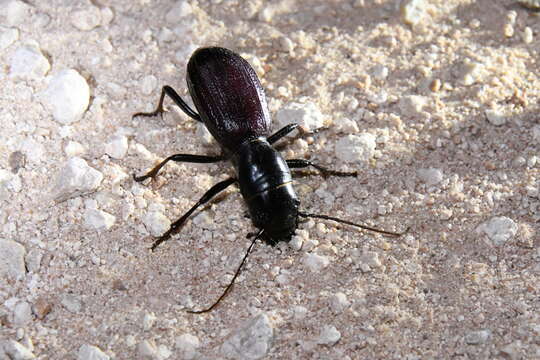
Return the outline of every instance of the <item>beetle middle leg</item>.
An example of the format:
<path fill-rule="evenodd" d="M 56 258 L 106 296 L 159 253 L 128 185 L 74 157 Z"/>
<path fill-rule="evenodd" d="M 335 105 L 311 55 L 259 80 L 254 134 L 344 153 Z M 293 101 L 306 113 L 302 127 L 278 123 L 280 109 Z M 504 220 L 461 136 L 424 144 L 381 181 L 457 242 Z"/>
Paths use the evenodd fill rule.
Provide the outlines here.
<path fill-rule="evenodd" d="M 290 159 L 286 161 L 290 168 L 303 168 L 311 166 L 320 171 L 323 176 L 327 176 L 332 175 L 330 176 L 351 177 L 357 177 L 358 173 L 357 171 L 351 172 L 343 172 L 325 168 L 308 160 L 302 159 Z"/>
<path fill-rule="evenodd" d="M 176 92 L 172 87 L 166 85 L 162 87 L 162 91 L 159 102 L 157 107 L 154 111 L 150 112 L 140 112 L 136 113 L 131 117 L 144 116 L 154 116 L 160 114 L 164 112 L 163 103 L 165 95 L 168 95 L 181 109 L 186 114 L 193 119 L 197 121 L 202 122 L 201 116 L 187 104 Z"/>
<path fill-rule="evenodd" d="M 142 182 L 148 178 L 154 178 L 165 164 L 170 161 L 196 163 L 210 163 L 219 162 L 225 159 L 221 156 L 208 156 L 204 155 L 182 154 L 177 154 L 170 156 L 156 166 L 149 172 L 142 176 L 137 176 L 133 175 L 134 180 L 138 182 Z"/>
<path fill-rule="evenodd" d="M 167 240 L 173 235 L 179 232 L 191 214 L 199 207 L 203 205 L 209 201 L 215 196 L 219 193 L 224 190 L 229 186 L 237 181 L 235 178 L 229 178 L 216 184 L 209 189 L 194 206 L 193 206 L 181 217 L 173 223 L 171 225 L 168 231 L 166 232 L 154 242 L 151 248 L 153 252 L 158 245 Z"/>

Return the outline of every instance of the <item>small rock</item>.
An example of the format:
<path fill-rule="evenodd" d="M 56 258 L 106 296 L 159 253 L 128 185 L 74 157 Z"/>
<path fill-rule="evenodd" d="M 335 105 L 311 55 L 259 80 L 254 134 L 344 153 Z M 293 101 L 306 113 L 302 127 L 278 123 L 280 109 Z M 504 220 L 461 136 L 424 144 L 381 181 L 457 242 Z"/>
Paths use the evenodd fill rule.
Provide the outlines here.
<path fill-rule="evenodd" d="M 428 13 L 427 9 L 429 4 L 427 0 L 406 0 L 401 2 L 401 17 L 403 22 L 409 25 L 416 25 L 425 19 Z"/>
<path fill-rule="evenodd" d="M 106 212 L 100 210 L 94 209 L 87 209 L 84 214 L 84 220 L 86 228 L 97 230 L 97 231 L 108 230 L 113 226 L 116 220 L 116 217 Z"/>
<path fill-rule="evenodd" d="M 505 114 L 499 109 L 489 109 L 484 111 L 488 121 L 492 124 L 496 126 L 500 126 L 505 124 L 507 120 Z"/>
<path fill-rule="evenodd" d="M 37 45 L 26 45 L 18 48 L 12 56 L 9 75 L 13 78 L 30 79 L 37 79 L 45 76 L 50 69 L 50 65 L 48 60 L 41 52 L 41 51 Z"/>
<path fill-rule="evenodd" d="M 303 258 L 303 263 L 310 271 L 315 272 L 319 272 L 328 266 L 330 262 L 328 258 L 325 256 L 320 255 L 312 253 L 306 253 Z"/>
<path fill-rule="evenodd" d="M 330 307 L 334 313 L 340 313 L 350 306 L 350 302 L 348 301 L 347 297 L 344 293 L 340 292 L 334 294 L 330 297 L 329 302 Z"/>
<path fill-rule="evenodd" d="M 54 198 L 57 202 L 61 202 L 71 198 L 90 193 L 96 190 L 99 186 L 103 178 L 102 173 L 90 167 L 84 159 L 75 157 L 68 160 L 68 161 L 57 177 L 57 181 L 54 191 Z"/>
<path fill-rule="evenodd" d="M 504 217 L 495 217 L 486 223 L 482 225 L 483 230 L 494 244 L 497 246 L 503 245 L 505 243 L 516 235 L 518 228 L 517 224 L 511 219 L 503 216 Z"/>
<path fill-rule="evenodd" d="M 335 155 L 341 160 L 348 163 L 361 162 L 366 162 L 374 156 L 376 145 L 376 136 L 368 133 L 363 133 L 359 135 L 348 135 L 340 139 L 335 146 Z"/>
<path fill-rule="evenodd" d="M 153 75 L 146 75 L 141 81 L 141 93 L 145 95 L 149 95 L 154 91 L 158 84 L 158 79 Z"/>
<path fill-rule="evenodd" d="M 17 303 L 14 310 L 14 318 L 13 322 L 15 326 L 22 327 L 23 327 L 29 324 L 32 320 L 32 313 L 30 304 L 27 302 L 23 301 L 18 303 Z"/>
<path fill-rule="evenodd" d="M 73 313 L 78 313 L 80 312 L 82 308 L 82 304 L 80 300 L 75 295 L 69 294 L 65 294 L 62 298 L 61 303 L 67 310 Z"/>
<path fill-rule="evenodd" d="M 19 30 L 15 28 L 11 28 L 2 26 L 0 26 L 0 51 L 4 50 L 14 43 L 19 39 Z"/>
<path fill-rule="evenodd" d="M 435 185 L 442 181 L 443 177 L 443 173 L 440 169 L 434 168 L 429 168 L 425 169 L 420 169 L 416 172 L 422 182 L 426 183 L 426 185 L 431 186 Z"/>
<path fill-rule="evenodd" d="M 153 341 L 144 340 L 138 344 L 138 352 L 140 356 L 140 358 L 145 359 L 159 359 L 159 354 L 158 349 Z"/>
<path fill-rule="evenodd" d="M 317 344 L 322 345 L 326 345 L 330 346 L 334 345 L 339 341 L 341 337 L 341 333 L 333 326 L 330 325 L 326 325 L 322 330 L 317 340 Z"/>
<path fill-rule="evenodd" d="M 286 105 L 276 113 L 276 119 L 280 127 L 282 127 L 292 123 L 298 123 L 305 131 L 312 131 L 324 126 L 324 118 L 318 107 L 314 103 L 308 102 L 304 104 L 292 102 Z"/>
<path fill-rule="evenodd" d="M 175 347 L 179 352 L 180 358 L 187 360 L 195 359 L 198 355 L 197 349 L 198 349 L 200 345 L 200 341 L 196 336 L 189 334 L 184 334 L 175 338 Z"/>
<path fill-rule="evenodd" d="M 403 115 L 407 116 L 412 117 L 420 115 L 423 109 L 428 103 L 428 98 L 423 96 L 415 95 L 409 95 L 401 98 L 398 105 L 403 114 Z"/>
<path fill-rule="evenodd" d="M 77 360 L 110 360 L 110 357 L 99 349 L 98 347 L 90 345 L 85 344 L 80 347 L 78 352 L 77 355 Z"/>
<path fill-rule="evenodd" d="M 162 213 L 158 211 L 148 211 L 142 220 L 145 226 L 152 236 L 160 236 L 170 228 L 171 223 L 169 219 Z"/>
<path fill-rule="evenodd" d="M 33 309 L 34 313 L 37 317 L 38 319 L 42 320 L 49 314 L 52 309 L 52 305 L 51 302 L 46 299 L 42 297 L 40 297 L 34 302 Z"/>
<path fill-rule="evenodd" d="M 377 64 L 371 69 L 371 73 L 374 78 L 381 80 L 383 80 L 387 78 L 389 72 L 388 68 L 383 65 L 379 64 Z"/>
<path fill-rule="evenodd" d="M 85 79 L 76 71 L 72 69 L 66 69 L 53 76 L 47 89 L 43 94 L 43 99 L 46 105 L 51 108 L 55 120 L 63 124 L 69 124 L 77 121 L 81 119 L 89 104 L 90 94 L 90 89 Z"/>
<path fill-rule="evenodd" d="M 24 278 L 26 273 L 25 263 L 24 260 L 26 252 L 25 248 L 20 244 L 14 241 L 0 239 L 0 255 L 0 278 L 16 280 Z"/>
<path fill-rule="evenodd" d="M 476 345 L 483 344 L 487 343 L 491 336 L 491 331 L 487 330 L 483 330 L 473 331 L 468 333 L 465 337 L 465 342 L 470 345 Z"/>
<path fill-rule="evenodd" d="M 28 360 L 35 359 L 35 356 L 32 351 L 18 342 L 13 340 L 6 340 L 0 343 L 0 354 L 0 359 L 21 360 Z M 5 358 L 1 357 L 4 353 L 8 356 Z"/>
<path fill-rule="evenodd" d="M 240 328 L 235 330 L 232 334 L 223 344 L 221 349 L 225 356 L 236 359 L 260 359 L 265 357 L 269 352 L 273 338 L 273 328 L 266 314 L 263 313 L 251 319 Z"/>
<path fill-rule="evenodd" d="M 144 314 L 142 322 L 143 326 L 142 326 L 144 331 L 147 331 L 151 329 L 155 322 L 157 318 L 154 313 L 150 313 L 146 312 Z"/>
<path fill-rule="evenodd" d="M 180 0 L 175 3 L 167 13 L 165 19 L 168 23 L 172 25 L 176 25 L 184 20 L 183 18 L 190 16 L 192 14 L 193 10 L 191 6 L 188 1 Z"/>
<path fill-rule="evenodd" d="M 84 153 L 85 149 L 82 144 L 79 143 L 74 141 L 69 141 L 66 146 L 64 150 L 67 156 L 70 157 L 76 157 Z"/>
<path fill-rule="evenodd" d="M 105 146 L 105 153 L 113 158 L 120 159 L 124 158 L 127 153 L 128 149 L 128 141 L 126 136 L 113 136 Z"/>
<path fill-rule="evenodd" d="M 20 151 L 16 151 L 11 153 L 8 160 L 11 171 L 13 174 L 17 174 L 19 170 L 25 166 L 26 162 L 26 157 L 24 153 Z"/>
<path fill-rule="evenodd" d="M 72 25 L 76 28 L 83 31 L 88 31 L 93 29 L 99 26 L 101 21 L 101 12 L 99 8 L 91 5 L 79 10 L 73 12 L 70 17 Z"/>
<path fill-rule="evenodd" d="M 0 23 L 7 26 L 16 26 L 21 24 L 25 22 L 29 12 L 30 6 L 26 3 L 20 0 L 5 0 L 1 2 L 0 11 Z"/>

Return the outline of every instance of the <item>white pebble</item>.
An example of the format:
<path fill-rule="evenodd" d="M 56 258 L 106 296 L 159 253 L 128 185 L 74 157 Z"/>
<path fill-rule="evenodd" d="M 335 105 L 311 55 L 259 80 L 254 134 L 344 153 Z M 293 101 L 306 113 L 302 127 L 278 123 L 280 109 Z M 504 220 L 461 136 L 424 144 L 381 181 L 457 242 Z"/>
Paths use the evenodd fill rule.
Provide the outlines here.
<path fill-rule="evenodd" d="M 389 72 L 388 68 L 383 65 L 379 64 L 376 64 L 371 70 L 371 75 L 375 78 L 381 80 L 383 80 L 387 78 Z"/>
<path fill-rule="evenodd" d="M 5 279 L 11 279 L 15 280 L 24 278 L 26 272 L 24 259 L 26 252 L 25 248 L 20 244 L 14 241 L 8 240 L 0 239 L 0 255 L 0 278 Z"/>
<path fill-rule="evenodd" d="M 361 263 L 367 265 L 371 268 L 378 268 L 382 266 L 382 264 L 379 258 L 379 254 L 377 252 L 367 251 L 361 255 L 359 259 Z"/>
<path fill-rule="evenodd" d="M 75 157 L 68 160 L 66 164 L 61 170 L 57 177 L 57 181 L 54 191 L 54 197 L 57 202 L 61 202 L 71 198 L 90 193 L 96 190 L 99 186 L 103 178 L 102 173 L 90 167 L 84 159 Z"/>
<path fill-rule="evenodd" d="M 76 296 L 72 294 L 66 294 L 62 297 L 61 302 L 61 304 L 69 311 L 73 313 L 79 313 L 82 309 L 82 304 L 79 298 Z"/>
<path fill-rule="evenodd" d="M 88 31 L 93 29 L 100 25 L 101 21 L 101 12 L 99 8 L 91 5 L 83 9 L 79 10 L 72 13 L 70 17 L 72 25 L 76 28 L 83 31 Z"/>
<path fill-rule="evenodd" d="M 154 91 L 158 84 L 157 78 L 153 75 L 149 75 L 144 77 L 141 81 L 141 93 L 145 95 L 149 95 Z"/>
<path fill-rule="evenodd" d="M 305 318 L 308 312 L 308 309 L 302 306 L 298 306 L 300 305 L 293 307 L 294 318 L 297 320 L 301 320 Z"/>
<path fill-rule="evenodd" d="M 196 336 L 189 334 L 185 334 L 178 336 L 175 340 L 175 347 L 179 352 L 180 358 L 187 360 L 191 360 L 196 358 L 199 354 L 197 351 L 200 345 L 200 341 Z"/>
<path fill-rule="evenodd" d="M 522 39 L 524 43 L 529 44 L 533 42 L 534 38 L 532 29 L 529 27 L 525 27 L 521 35 Z"/>
<path fill-rule="evenodd" d="M 80 155 L 84 153 L 85 149 L 82 144 L 79 143 L 74 141 L 69 141 L 66 146 L 64 150 L 67 156 L 70 157 L 75 157 Z"/>
<path fill-rule="evenodd" d="M 333 326 L 329 325 L 326 325 L 322 330 L 317 340 L 317 344 L 331 346 L 335 344 L 339 341 L 341 337 L 341 333 Z"/>
<path fill-rule="evenodd" d="M 23 301 L 18 303 L 17 304 L 14 309 L 14 325 L 18 327 L 23 327 L 29 324 L 32 320 L 32 312 L 30 304 L 27 302 Z"/>
<path fill-rule="evenodd" d="M 107 354 L 103 353 L 98 347 L 90 345 L 84 344 L 79 348 L 79 350 L 77 354 L 77 360 L 109 360 L 110 358 Z"/>
<path fill-rule="evenodd" d="M 169 229 L 171 224 L 170 220 L 162 213 L 158 211 L 148 211 L 142 220 L 146 228 L 153 236 L 157 236 L 161 235 Z"/>
<path fill-rule="evenodd" d="M 403 114 L 403 115 L 412 117 L 417 116 L 421 113 L 423 109 L 428 103 L 428 98 L 423 96 L 415 95 L 409 95 L 401 98 L 398 105 Z"/>
<path fill-rule="evenodd" d="M 28 14 L 31 6 L 20 0 L 5 0 L 1 2 L 0 11 L 0 23 L 9 26 L 15 26 L 24 23 L 27 19 Z"/>
<path fill-rule="evenodd" d="M 426 169 L 421 169 L 417 170 L 417 174 L 421 181 L 425 183 L 429 186 L 432 186 L 437 184 L 443 180 L 443 174 L 442 170 L 435 168 L 428 168 Z"/>
<path fill-rule="evenodd" d="M 295 236 L 294 235 L 289 243 L 288 243 L 289 245 L 292 249 L 297 251 L 301 249 L 303 244 L 303 239 L 300 237 L 296 235 Z"/>
<path fill-rule="evenodd" d="M 499 109 L 488 109 L 484 111 L 487 118 L 487 119 L 490 123 L 496 126 L 500 126 L 506 123 L 506 117 L 504 113 Z"/>
<path fill-rule="evenodd" d="M 491 331 L 487 330 L 480 330 L 476 331 L 472 331 L 468 333 L 465 337 L 465 342 L 470 345 L 475 345 L 484 344 L 490 339 L 491 335 Z"/>
<path fill-rule="evenodd" d="M 105 153 L 111 157 L 116 159 L 120 159 L 124 158 L 127 153 L 128 149 L 128 141 L 126 136 L 113 136 L 108 142 L 105 146 Z"/>
<path fill-rule="evenodd" d="M 266 314 L 261 313 L 247 322 L 233 332 L 231 336 L 226 340 L 221 347 L 221 351 L 227 358 L 244 359 L 261 359 L 268 355 L 274 336 L 272 324 Z"/>
<path fill-rule="evenodd" d="M 516 235 L 518 228 L 517 224 L 511 219 L 507 217 L 501 216 L 503 217 L 495 217 L 490 220 L 486 223 L 481 226 L 483 230 L 494 244 L 498 246 L 503 244 L 514 237 Z"/>
<path fill-rule="evenodd" d="M 32 351 L 18 342 L 13 340 L 7 340 L 3 341 L 0 341 L 0 359 L 25 360 L 30 360 L 36 358 Z M 3 357 L 4 353 L 6 357 Z"/>
<path fill-rule="evenodd" d="M 154 313 L 145 312 L 143 316 L 142 323 L 143 330 L 146 331 L 150 330 L 153 326 L 157 318 Z"/>
<path fill-rule="evenodd" d="M 191 5 L 185 0 L 179 0 L 173 5 L 166 15 L 165 18 L 168 23 L 172 25 L 176 25 L 181 22 L 186 20 L 182 19 L 191 15 L 193 11 Z"/>
<path fill-rule="evenodd" d="M 68 69 L 60 72 L 52 78 L 47 89 L 44 93 L 43 101 L 52 109 L 54 119 L 63 124 L 67 124 L 72 123 L 81 119 L 89 104 L 90 90 L 86 80 L 76 71 L 72 69 Z"/>
<path fill-rule="evenodd" d="M 15 28 L 11 28 L 2 26 L 0 26 L 0 51 L 2 51 L 7 48 L 14 43 L 19 39 L 19 30 Z"/>
<path fill-rule="evenodd" d="M 30 79 L 37 79 L 45 76 L 50 69 L 50 65 L 48 60 L 41 52 L 38 46 L 34 44 L 22 46 L 16 50 L 11 59 L 9 76 L 13 78 Z"/>
<path fill-rule="evenodd" d="M 320 255 L 312 253 L 306 253 L 303 258 L 303 264 L 312 272 L 319 272 L 328 266 L 330 262 L 328 258 L 325 256 Z"/>
<path fill-rule="evenodd" d="M 100 210 L 94 209 L 87 209 L 84 214 L 84 220 L 86 228 L 93 229 L 98 231 L 109 230 L 113 226 L 116 220 L 116 217 L 106 212 Z"/>
<path fill-rule="evenodd" d="M 297 123 L 307 131 L 312 131 L 324 126 L 324 118 L 318 107 L 314 103 L 310 102 L 303 104 L 293 102 L 286 105 L 276 113 L 276 119 L 280 127 L 282 127 L 292 123 Z"/>
<path fill-rule="evenodd" d="M 330 307 L 334 313 L 340 313 L 350 306 L 350 302 L 348 301 L 347 297 L 344 293 L 340 292 L 337 292 L 330 297 L 329 302 Z"/>
<path fill-rule="evenodd" d="M 339 118 L 335 123 L 335 124 L 339 130 L 345 133 L 357 133 L 360 131 L 356 122 L 348 118 Z"/>
<path fill-rule="evenodd" d="M 427 16 L 427 12 L 428 2 L 425 0 L 406 0 L 401 2 L 401 17 L 403 22 L 409 25 L 415 25 L 421 22 Z"/>
<path fill-rule="evenodd" d="M 376 145 L 376 136 L 368 133 L 363 133 L 359 135 L 348 135 L 340 139 L 335 146 L 335 155 L 341 160 L 349 163 L 362 162 L 366 162 L 374 156 Z"/>

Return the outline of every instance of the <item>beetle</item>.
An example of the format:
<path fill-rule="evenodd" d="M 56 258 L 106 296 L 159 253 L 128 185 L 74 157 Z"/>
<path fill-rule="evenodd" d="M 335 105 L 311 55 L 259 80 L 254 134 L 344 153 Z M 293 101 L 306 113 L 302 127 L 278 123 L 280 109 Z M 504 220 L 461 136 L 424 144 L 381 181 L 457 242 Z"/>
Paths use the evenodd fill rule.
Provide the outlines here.
<path fill-rule="evenodd" d="M 163 86 L 157 109 L 151 112 L 139 112 L 132 116 L 155 116 L 164 112 L 163 103 L 166 95 L 173 100 L 180 109 L 193 119 L 203 123 L 222 148 L 222 154 L 217 156 L 186 154 L 175 154 L 168 157 L 143 176 L 134 176 L 134 181 L 141 182 L 149 178 L 154 178 L 167 162 L 213 163 L 229 160 L 234 167 L 236 175 L 214 185 L 181 217 L 172 224 L 169 229 L 152 244 L 152 250 L 175 234 L 179 232 L 193 212 L 231 185 L 237 185 L 246 204 L 253 224 L 259 230 L 254 234 L 247 235 L 254 237 L 235 275 L 219 299 L 206 309 L 188 312 L 203 313 L 212 310 L 227 293 L 234 282 L 258 238 L 273 246 L 280 241 L 289 242 L 298 227 L 299 217 L 325 219 L 392 236 L 399 236 L 403 234 L 383 230 L 325 215 L 307 213 L 299 209 L 300 202 L 293 188 L 291 169 L 313 167 L 325 176 L 357 176 L 357 172 L 344 172 L 332 170 L 305 159 L 284 159 L 273 146 L 276 142 L 295 130 L 305 133 L 297 124 L 289 124 L 274 133 L 270 132 L 271 120 L 264 91 L 254 70 L 245 59 L 232 51 L 221 47 L 207 47 L 195 50 L 188 63 L 186 76 L 189 93 L 197 110 L 193 110 L 169 85 Z"/>

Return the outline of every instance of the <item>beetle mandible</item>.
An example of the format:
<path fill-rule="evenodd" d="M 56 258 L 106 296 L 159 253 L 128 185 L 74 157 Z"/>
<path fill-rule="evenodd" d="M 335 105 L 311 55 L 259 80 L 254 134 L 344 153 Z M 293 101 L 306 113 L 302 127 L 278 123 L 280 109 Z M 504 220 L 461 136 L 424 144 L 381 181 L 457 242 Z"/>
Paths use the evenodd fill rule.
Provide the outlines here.
<path fill-rule="evenodd" d="M 154 116 L 164 112 L 163 104 L 165 95 L 169 96 L 190 118 L 203 123 L 222 148 L 222 153 L 218 156 L 176 154 L 168 157 L 143 176 L 134 176 L 134 181 L 141 182 L 148 178 L 154 178 L 168 161 L 199 163 L 212 163 L 228 160 L 232 162 L 236 175 L 220 182 L 211 187 L 196 204 L 170 226 L 168 230 L 152 244 L 152 250 L 178 232 L 195 210 L 209 201 L 232 184 L 238 185 L 253 224 L 258 230 L 232 280 L 218 300 L 207 309 L 189 312 L 202 313 L 212 310 L 227 293 L 240 271 L 256 240 L 260 238 L 272 246 L 281 241 L 289 242 L 297 229 L 299 217 L 325 219 L 392 236 L 399 236 L 403 233 L 391 232 L 325 215 L 305 213 L 299 209 L 300 202 L 293 188 L 291 168 L 313 167 L 325 176 L 357 176 L 357 172 L 344 172 L 332 170 L 305 159 L 284 159 L 272 145 L 294 130 L 302 131 L 297 124 L 290 124 L 271 134 L 271 121 L 263 88 L 254 70 L 245 59 L 228 49 L 217 47 L 209 47 L 196 50 L 188 62 L 186 78 L 190 95 L 198 112 L 194 110 L 169 86 L 163 86 L 157 109 L 150 113 L 140 112 L 132 116 Z"/>

